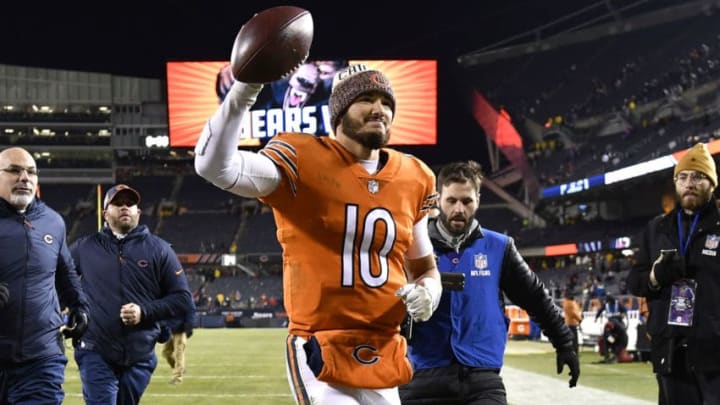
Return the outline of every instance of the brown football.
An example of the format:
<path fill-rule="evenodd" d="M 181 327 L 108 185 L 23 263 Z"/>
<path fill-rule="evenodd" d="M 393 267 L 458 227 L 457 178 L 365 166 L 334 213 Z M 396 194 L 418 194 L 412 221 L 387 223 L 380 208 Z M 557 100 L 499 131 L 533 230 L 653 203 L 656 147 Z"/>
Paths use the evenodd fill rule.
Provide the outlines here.
<path fill-rule="evenodd" d="M 267 9 L 255 15 L 242 26 L 236 37 L 231 54 L 231 67 L 234 78 L 242 82 L 251 83 L 268 83 L 283 78 L 289 74 L 305 61 L 308 56 L 313 37 L 313 20 L 310 12 L 302 8 L 291 6 L 279 6 Z"/>

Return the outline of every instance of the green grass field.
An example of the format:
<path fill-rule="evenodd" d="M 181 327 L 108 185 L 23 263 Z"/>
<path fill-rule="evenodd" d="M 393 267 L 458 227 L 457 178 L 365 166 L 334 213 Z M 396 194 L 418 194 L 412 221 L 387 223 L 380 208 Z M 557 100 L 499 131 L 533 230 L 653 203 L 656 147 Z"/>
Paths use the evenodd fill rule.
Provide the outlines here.
<path fill-rule="evenodd" d="M 284 346 L 286 329 L 197 329 L 189 341 L 186 356 L 187 375 L 181 385 L 170 385 L 171 369 L 159 355 L 159 363 L 148 389 L 144 394 L 142 403 L 157 405 L 249 404 L 256 405 L 290 405 L 294 403 L 289 390 L 285 373 Z M 637 363 L 606 365 L 592 363 L 600 359 L 599 355 L 587 349 L 581 353 L 582 372 L 579 384 L 652 401 L 656 399 L 655 381 L 649 364 Z M 567 381 L 567 375 L 557 376 L 554 372 L 554 356 L 551 346 L 546 343 L 521 341 L 510 341 L 505 365 L 558 378 Z M 68 352 L 70 359 L 67 369 L 65 386 L 66 398 L 64 405 L 83 405 L 79 375 L 71 352 Z M 158 345 L 158 354 L 162 346 Z"/>

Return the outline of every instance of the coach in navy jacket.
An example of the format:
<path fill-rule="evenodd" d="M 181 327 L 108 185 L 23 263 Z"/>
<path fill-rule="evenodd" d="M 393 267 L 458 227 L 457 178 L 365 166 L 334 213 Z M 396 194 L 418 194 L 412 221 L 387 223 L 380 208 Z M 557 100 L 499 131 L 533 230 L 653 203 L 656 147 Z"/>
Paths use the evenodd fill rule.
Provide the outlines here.
<path fill-rule="evenodd" d="M 441 272 L 463 273 L 465 277 L 465 287 L 460 292 L 445 288 L 438 308 L 427 322 L 417 323 L 413 327 L 408 352 L 415 371 L 412 382 L 399 388 L 402 404 L 490 403 L 507 404 L 505 388 L 499 373 L 502 367 L 508 331 L 504 310 L 504 294 L 514 303 L 526 310 L 548 337 L 557 352 L 556 363 L 558 374 L 566 364 L 571 374 L 570 387 L 575 386 L 580 373 L 578 358 L 573 345 L 573 335 L 565 323 L 560 310 L 546 292 L 543 284 L 522 258 L 509 236 L 481 228 L 475 217 L 479 202 L 481 178 L 480 164 L 471 161 L 448 164 L 439 171 L 438 180 L 440 213 L 438 219 L 429 221 L 429 233 Z"/>
<path fill-rule="evenodd" d="M 82 284 L 92 307 L 91 325 L 79 343 L 75 353 L 83 385 L 83 395 L 87 404 L 137 404 L 157 364 L 154 348 L 160 333 L 159 321 L 182 316 L 193 304 L 186 277 L 176 254 L 167 242 L 149 232 L 146 225 L 138 225 L 140 213 L 138 206 L 141 197 L 137 191 L 121 183 L 109 189 L 105 196 L 103 213 L 106 225 L 100 232 L 80 239 L 70 247 L 82 279 Z"/>
<path fill-rule="evenodd" d="M 35 161 L 28 152 L 20 148 L 10 148 L 0 152 L 0 403 L 61 403 L 64 397 L 61 387 L 67 359 L 63 353 L 59 330 L 63 324 L 60 307 L 69 307 L 74 315 L 87 313 L 87 304 L 66 243 L 66 226 L 60 215 L 35 197 L 38 177 Z"/>

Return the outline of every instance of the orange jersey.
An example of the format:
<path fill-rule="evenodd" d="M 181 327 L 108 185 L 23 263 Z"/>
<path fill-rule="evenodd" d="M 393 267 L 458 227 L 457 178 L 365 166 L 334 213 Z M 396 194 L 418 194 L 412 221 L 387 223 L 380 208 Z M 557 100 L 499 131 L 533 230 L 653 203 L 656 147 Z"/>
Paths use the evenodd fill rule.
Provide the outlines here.
<path fill-rule="evenodd" d="M 413 227 L 436 202 L 435 177 L 432 171 L 418 159 L 390 149 L 383 149 L 381 153 L 387 157 L 385 164 L 376 174 L 370 175 L 357 160 L 334 139 L 294 133 L 275 136 L 260 153 L 272 159 L 283 173 L 283 179 L 275 192 L 261 199 L 272 207 L 277 227 L 277 237 L 283 249 L 284 299 L 290 322 L 289 333 L 306 337 L 316 331 L 344 329 L 369 329 L 396 333 L 405 314 L 405 307 L 394 292 L 407 282 L 403 268 L 405 252 L 411 244 Z"/>
<path fill-rule="evenodd" d="M 570 326 L 577 326 L 581 323 L 582 319 L 582 314 L 579 306 L 577 302 L 573 299 L 569 298 L 565 298 L 563 302 L 563 312 L 564 310 L 565 323 Z"/>

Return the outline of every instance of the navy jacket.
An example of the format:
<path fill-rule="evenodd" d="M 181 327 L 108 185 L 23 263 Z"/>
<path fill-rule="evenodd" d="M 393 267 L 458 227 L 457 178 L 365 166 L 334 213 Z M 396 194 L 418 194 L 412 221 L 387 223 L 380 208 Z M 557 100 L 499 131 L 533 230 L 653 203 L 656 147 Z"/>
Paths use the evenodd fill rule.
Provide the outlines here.
<path fill-rule="evenodd" d="M 99 232 L 80 239 L 71 245 L 71 251 L 82 279 L 82 284 L 92 308 L 90 326 L 80 342 L 80 348 L 100 353 L 106 361 L 118 365 L 130 365 L 152 356 L 160 330 L 158 322 L 183 315 L 192 304 L 192 300 L 187 279 L 175 252 L 167 242 L 149 232 L 146 225 L 135 227 L 124 239 L 117 239 L 108 227 Z M 124 325 L 120 317 L 121 305 L 135 303 L 141 307 L 141 322 L 135 326 Z"/>
<path fill-rule="evenodd" d="M 184 332 L 190 337 L 193 332 L 196 313 L 196 309 L 194 303 L 193 304 L 191 310 L 187 311 L 183 316 L 176 318 L 171 319 L 165 322 L 165 324 L 170 330 L 173 334 L 178 333 Z"/>
<path fill-rule="evenodd" d="M 525 262 L 508 236 L 490 230 L 481 230 L 480 226 L 470 233 L 457 250 L 448 245 L 436 227 L 436 220 L 430 220 L 429 233 L 437 256 L 438 268 L 441 272 L 465 273 L 465 288 L 461 291 L 444 290 L 438 308 L 427 322 L 414 323 L 408 353 L 415 370 L 448 366 L 456 361 L 463 365 L 476 368 L 498 370 L 502 367 L 507 335 L 507 325 L 504 312 L 504 292 L 511 301 L 524 309 L 540 326 L 555 348 L 572 347 L 573 335 L 565 323 L 561 311 L 545 291 L 543 284 Z"/>
<path fill-rule="evenodd" d="M 66 307 L 79 307 L 87 311 L 87 302 L 66 243 L 66 227 L 62 216 L 36 198 L 22 215 L 4 200 L 0 198 L 0 282 L 7 283 L 10 291 L 10 301 L 0 312 L 0 369 L 3 363 L 18 363 L 62 353 L 59 337 L 59 329 L 63 323 L 60 309 Z"/>

